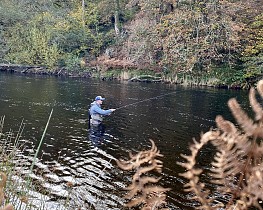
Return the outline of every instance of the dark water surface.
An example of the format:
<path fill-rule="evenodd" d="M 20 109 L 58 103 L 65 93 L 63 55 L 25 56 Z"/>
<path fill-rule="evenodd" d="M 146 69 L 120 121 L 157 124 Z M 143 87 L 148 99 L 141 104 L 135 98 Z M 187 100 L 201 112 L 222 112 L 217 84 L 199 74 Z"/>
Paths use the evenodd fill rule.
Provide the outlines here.
<path fill-rule="evenodd" d="M 65 198 L 69 195 L 74 201 L 74 205 L 78 205 L 88 209 L 123 209 L 125 191 L 122 189 L 129 184 L 131 173 L 122 171 L 116 166 L 115 159 L 128 157 L 128 152 L 135 152 L 148 149 L 151 145 L 149 139 L 153 140 L 163 155 L 164 166 L 160 185 L 172 188 L 168 195 L 168 209 L 194 209 L 194 203 L 188 200 L 189 195 L 183 191 L 184 180 L 178 174 L 184 170 L 175 163 L 183 160 L 179 155 L 189 153 L 188 147 L 194 137 L 198 139 L 201 131 L 205 132 L 215 125 L 214 118 L 219 114 L 223 115 L 226 119 L 234 121 L 227 106 L 227 101 L 234 96 L 245 110 L 249 108 L 247 91 L 184 87 L 172 85 L 141 83 L 124 83 L 113 81 L 101 81 L 89 79 L 67 79 L 51 77 L 42 77 L 38 76 L 32 77 L 0 73 L 0 116 L 5 115 L 5 131 L 10 129 L 17 131 L 22 120 L 26 123 L 22 138 L 27 144 L 28 149 L 23 150 L 23 158 L 30 164 L 32 160 L 33 147 L 37 145 L 40 140 L 50 112 L 54 108 L 53 114 L 36 164 L 35 179 L 40 181 L 43 188 L 51 192 L 47 200 L 54 209 L 71 209 L 71 207 L 65 207 Z M 99 138 L 90 135 L 87 121 L 88 115 L 87 108 L 97 94 L 106 97 L 103 108 L 116 108 L 131 104 L 135 105 L 123 107 L 104 119 L 104 123 L 106 127 L 105 134 Z M 204 161 L 211 159 L 213 151 L 209 149 L 202 154 Z M 68 181 L 75 185 L 69 190 L 67 186 Z"/>

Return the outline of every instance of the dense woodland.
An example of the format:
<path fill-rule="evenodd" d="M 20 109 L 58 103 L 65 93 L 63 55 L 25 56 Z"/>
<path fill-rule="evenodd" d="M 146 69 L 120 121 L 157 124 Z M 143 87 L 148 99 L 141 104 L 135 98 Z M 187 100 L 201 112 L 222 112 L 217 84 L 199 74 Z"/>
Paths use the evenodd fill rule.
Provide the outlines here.
<path fill-rule="evenodd" d="M 262 0 L 139 0 L 37 0 L 0 0 L 0 63 L 25 65 L 44 66 L 51 72 L 63 69 L 68 72 L 91 72 L 98 71 L 106 74 L 113 69 L 132 70 L 140 74 L 144 73 L 164 76 L 171 79 L 188 76 L 192 78 L 201 78 L 204 82 L 208 79 L 214 83 L 243 87 L 247 87 L 262 78 L 263 68 L 263 7 Z"/>

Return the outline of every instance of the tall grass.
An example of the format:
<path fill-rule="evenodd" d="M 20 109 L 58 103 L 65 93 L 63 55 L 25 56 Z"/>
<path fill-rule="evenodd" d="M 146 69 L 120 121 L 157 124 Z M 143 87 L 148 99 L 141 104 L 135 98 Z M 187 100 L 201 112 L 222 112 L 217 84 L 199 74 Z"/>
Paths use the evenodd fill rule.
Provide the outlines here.
<path fill-rule="evenodd" d="M 49 198 L 49 192 L 40 189 L 44 189 L 38 185 L 33 179 L 35 176 L 33 172 L 34 167 L 36 163 L 40 148 L 43 142 L 53 112 L 53 108 L 51 111 L 45 128 L 40 141 L 35 152 L 29 154 L 29 158 L 25 158 L 25 149 L 28 149 L 24 140 L 21 140 L 22 133 L 25 125 L 22 120 L 20 127 L 17 132 L 10 130 L 8 132 L 4 132 L 4 122 L 5 118 L 4 116 L 0 118 L 0 209 L 7 210 L 13 208 L 17 210 L 42 209 L 47 209 L 46 202 Z M 31 164 L 28 159 L 32 160 Z M 59 207 L 59 209 L 67 209 L 63 208 Z M 57 209 L 55 206 L 53 209 Z"/>

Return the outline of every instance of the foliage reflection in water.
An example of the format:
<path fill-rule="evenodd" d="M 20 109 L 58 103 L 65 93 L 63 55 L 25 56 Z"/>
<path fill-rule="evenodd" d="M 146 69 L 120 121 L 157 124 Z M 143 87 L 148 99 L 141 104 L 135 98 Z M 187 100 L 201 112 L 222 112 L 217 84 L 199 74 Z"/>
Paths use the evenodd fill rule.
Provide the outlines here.
<path fill-rule="evenodd" d="M 172 188 L 167 194 L 167 204 L 170 209 L 194 209 L 195 203 L 187 199 L 192 196 L 182 191 L 185 182 L 178 174 L 185 170 L 175 163 L 181 160 L 180 153 L 188 154 L 188 146 L 192 138 L 200 136 L 200 132 L 209 130 L 215 123 L 213 119 L 220 113 L 227 118 L 232 119 L 226 105 L 229 98 L 236 97 L 238 101 L 242 101 L 242 107 L 248 107 L 247 92 L 243 91 L 221 90 L 206 88 L 191 88 L 160 84 L 138 83 L 127 83 L 77 79 L 70 79 L 43 77 L 32 77 L 4 74 L 0 74 L 0 116 L 6 115 L 5 128 L 17 130 L 23 118 L 26 125 L 21 139 L 25 142 L 26 148 L 22 151 L 21 156 L 24 160 L 25 165 L 29 168 L 31 163 L 35 145 L 39 143 L 50 109 L 55 108 L 34 171 L 35 179 L 40 181 L 42 188 L 50 193 L 50 202 L 63 203 L 69 193 L 73 199 L 68 201 L 69 205 L 74 201 L 78 205 L 88 206 L 95 209 L 121 209 L 124 202 L 122 198 L 125 192 L 122 188 L 129 183 L 129 177 L 116 166 L 115 160 L 126 156 L 128 152 L 136 152 L 147 149 L 149 145 L 149 139 L 153 139 L 158 148 L 164 156 L 162 160 L 164 164 L 160 186 Z M 106 97 L 103 106 L 107 108 L 116 108 L 165 94 L 171 92 L 175 93 L 166 96 L 130 106 L 115 112 L 104 120 L 105 130 L 100 146 L 91 139 L 87 121 L 88 115 L 87 110 L 89 105 L 96 95 L 102 95 Z M 204 166 L 214 149 L 208 147 L 201 156 Z"/>

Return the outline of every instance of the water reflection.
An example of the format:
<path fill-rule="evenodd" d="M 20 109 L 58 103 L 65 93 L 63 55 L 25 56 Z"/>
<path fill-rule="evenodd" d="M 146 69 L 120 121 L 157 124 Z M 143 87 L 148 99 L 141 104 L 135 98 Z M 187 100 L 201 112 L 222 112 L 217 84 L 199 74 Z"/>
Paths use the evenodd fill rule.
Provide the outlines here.
<path fill-rule="evenodd" d="M 163 155 L 164 168 L 160 185 L 173 189 L 168 194 L 168 208 L 173 209 L 194 209 L 195 202 L 189 201 L 189 195 L 182 190 L 185 182 L 178 174 L 184 170 L 175 163 L 182 160 L 180 153 L 189 154 L 188 146 L 193 137 L 199 138 L 201 131 L 205 132 L 215 125 L 214 120 L 216 115 L 221 114 L 228 120 L 232 119 L 227 104 L 228 99 L 235 96 L 243 108 L 248 107 L 247 92 L 239 91 L 220 90 L 205 88 L 187 88 L 169 85 L 155 84 L 125 83 L 90 80 L 41 77 L 31 77 L 0 74 L 0 116 L 6 115 L 5 128 L 17 130 L 23 118 L 26 124 L 22 138 L 29 142 L 28 149 L 21 152 L 21 157 L 17 164 L 30 165 L 32 161 L 31 154 L 34 146 L 38 144 L 52 106 L 54 106 L 54 112 L 47 131 L 36 168 L 45 172 L 35 174 L 36 179 L 43 180 L 43 186 L 51 195 L 51 199 L 59 202 L 65 200 L 64 194 L 71 193 L 73 199 L 79 206 L 86 205 L 87 209 L 123 209 L 122 189 L 129 183 L 130 177 L 116 166 L 114 160 L 127 157 L 129 152 L 144 150 L 150 146 L 149 139 L 153 139 Z M 110 118 L 105 119 L 103 127 L 88 129 L 88 107 L 94 96 L 103 93 L 107 96 L 106 107 L 119 107 L 169 93 L 173 92 L 174 94 L 121 109 L 112 114 Z M 203 157 L 204 161 L 210 158 L 210 150 Z M 74 184 L 70 192 L 67 187 L 68 181 Z M 23 157 L 26 162 L 21 162 Z"/>

